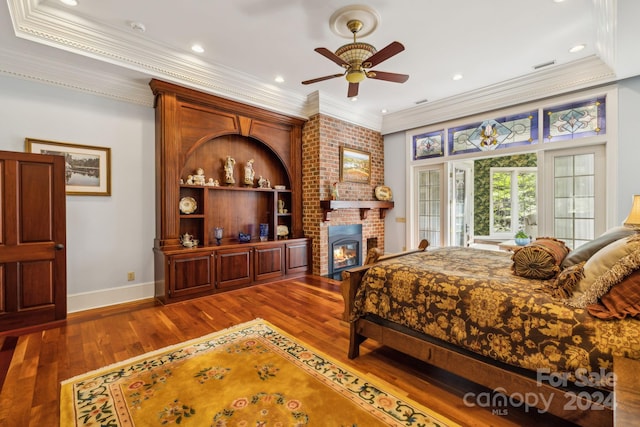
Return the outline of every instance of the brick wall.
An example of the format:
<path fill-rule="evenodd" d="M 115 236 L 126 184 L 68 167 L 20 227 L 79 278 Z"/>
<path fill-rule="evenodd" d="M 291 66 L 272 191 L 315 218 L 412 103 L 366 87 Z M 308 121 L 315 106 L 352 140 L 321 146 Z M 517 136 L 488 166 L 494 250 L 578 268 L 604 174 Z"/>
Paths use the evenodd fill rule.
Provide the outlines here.
<path fill-rule="evenodd" d="M 331 185 L 338 181 L 339 200 L 375 200 L 374 191 L 376 186 L 384 184 L 384 152 L 383 139 L 380 133 L 342 121 L 326 115 L 319 114 L 310 118 L 303 128 L 303 228 L 306 236 L 312 238 L 313 273 L 319 275 L 328 275 L 328 249 L 327 245 L 328 227 L 334 225 L 363 224 L 363 257 L 367 257 L 366 238 L 378 237 L 378 248 L 384 249 L 384 220 L 380 218 L 378 209 L 370 210 L 365 220 L 360 220 L 360 211 L 356 209 L 335 210 L 328 214 L 328 221 L 323 222 L 323 214 L 320 208 L 320 200 L 329 200 L 331 196 Z M 371 152 L 371 184 L 344 182 L 340 182 L 340 146 Z"/>

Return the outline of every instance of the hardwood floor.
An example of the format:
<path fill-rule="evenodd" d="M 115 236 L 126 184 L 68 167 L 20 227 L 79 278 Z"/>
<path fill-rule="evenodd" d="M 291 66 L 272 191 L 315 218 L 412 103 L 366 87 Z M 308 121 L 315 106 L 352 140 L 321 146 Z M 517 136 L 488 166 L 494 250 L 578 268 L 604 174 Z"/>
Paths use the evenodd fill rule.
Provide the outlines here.
<path fill-rule="evenodd" d="M 369 340 L 363 344 L 360 357 L 354 360 L 347 359 L 348 325 L 341 320 L 343 305 L 339 282 L 315 276 L 303 278 L 262 285 L 164 306 L 152 301 L 137 302 L 71 314 L 64 323 L 49 329 L 26 332 L 18 336 L 12 333 L 0 335 L 0 368 L 8 369 L 0 395 L 0 426 L 57 426 L 59 422 L 59 385 L 62 380 L 153 350 L 194 338 L 256 318 L 263 318 L 301 340 L 331 356 L 344 365 L 389 383 L 400 393 L 465 426 L 488 426 L 569 425 L 551 416 L 509 408 L 507 415 L 493 415 L 491 410 L 464 405 L 463 395 L 471 390 L 479 394 L 483 389 L 390 349 L 381 347 Z"/>

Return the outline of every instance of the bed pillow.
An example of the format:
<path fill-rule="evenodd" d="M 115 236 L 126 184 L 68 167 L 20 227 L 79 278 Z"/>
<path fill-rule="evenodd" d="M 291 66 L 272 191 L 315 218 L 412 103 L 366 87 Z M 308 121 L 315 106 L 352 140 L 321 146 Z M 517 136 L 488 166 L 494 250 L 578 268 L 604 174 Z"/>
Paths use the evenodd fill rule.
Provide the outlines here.
<path fill-rule="evenodd" d="M 560 265 L 570 250 L 563 241 L 554 238 L 545 237 L 536 239 L 536 240 L 521 248 L 516 249 L 512 257 L 513 262 L 512 267 L 514 274 L 523 277 L 535 279 L 550 279 L 555 277 L 561 270 Z"/>
<path fill-rule="evenodd" d="M 588 311 L 592 316 L 602 319 L 614 319 L 612 318 L 622 319 L 628 316 L 633 317 L 640 317 L 640 270 L 636 270 L 626 277 L 618 284 L 614 285 L 605 295 L 603 295 L 598 303 L 586 306 Z"/>
<path fill-rule="evenodd" d="M 584 278 L 579 282 L 578 287 L 581 292 L 576 292 L 572 298 L 566 302 L 572 307 L 585 308 L 589 305 L 597 303 L 598 299 L 607 294 L 612 287 L 621 282 L 632 273 L 640 268 L 640 235 L 636 235 L 622 240 L 625 252 L 621 251 L 619 241 L 611 244 L 601 250 L 588 261 L 584 264 Z M 594 281 L 585 289 L 583 287 L 583 283 L 589 279 Z M 596 276 L 594 280 L 594 271 L 602 272 Z M 613 255 L 619 256 L 614 260 Z M 601 260 L 595 259 L 599 257 L 604 259 Z M 593 261 L 599 262 L 596 266 Z"/>
<path fill-rule="evenodd" d="M 622 227 L 614 227 L 595 239 L 583 244 L 569 253 L 562 262 L 561 267 L 563 269 L 587 260 L 597 252 L 604 247 L 615 241 L 634 234 L 634 230 L 630 228 L 620 226 Z"/>
<path fill-rule="evenodd" d="M 542 288 L 543 290 L 551 295 L 555 298 L 562 299 L 566 299 L 572 296 L 574 290 L 579 282 L 584 276 L 583 267 L 585 263 L 584 261 L 562 270 L 557 276 L 555 280 L 545 282 Z"/>
<path fill-rule="evenodd" d="M 588 259 L 584 266 L 584 278 L 578 284 L 575 290 L 578 292 L 586 292 L 603 274 L 609 270 L 624 257 L 628 255 L 640 246 L 640 239 L 634 234 L 633 236 L 616 240 L 601 249 Z"/>

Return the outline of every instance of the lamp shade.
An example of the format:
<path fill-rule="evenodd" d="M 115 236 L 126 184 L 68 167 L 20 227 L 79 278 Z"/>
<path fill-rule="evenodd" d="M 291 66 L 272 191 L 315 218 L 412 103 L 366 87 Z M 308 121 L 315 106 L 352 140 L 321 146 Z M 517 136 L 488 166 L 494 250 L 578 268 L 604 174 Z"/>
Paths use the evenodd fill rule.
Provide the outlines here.
<path fill-rule="evenodd" d="M 625 226 L 636 227 L 640 227 L 640 195 L 634 195 L 633 198 L 632 206 L 631 210 L 629 214 L 623 223 Z"/>

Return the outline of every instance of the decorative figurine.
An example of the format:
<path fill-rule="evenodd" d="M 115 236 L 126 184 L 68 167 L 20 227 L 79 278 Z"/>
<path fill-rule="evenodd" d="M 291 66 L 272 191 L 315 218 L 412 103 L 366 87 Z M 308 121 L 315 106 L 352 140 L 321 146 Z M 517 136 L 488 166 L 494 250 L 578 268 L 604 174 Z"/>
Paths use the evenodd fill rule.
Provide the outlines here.
<path fill-rule="evenodd" d="M 258 182 L 258 187 L 261 188 L 265 188 L 265 185 L 267 180 L 261 176 L 260 175 Z"/>
<path fill-rule="evenodd" d="M 280 199 L 278 201 L 278 213 L 282 214 L 285 213 L 285 207 L 284 209 L 285 204 L 284 200 Z"/>
<path fill-rule="evenodd" d="M 254 159 L 249 159 L 251 160 L 248 160 L 245 166 L 244 173 L 244 184 L 247 186 L 253 186 L 254 182 L 255 172 L 253 168 L 253 165 Z"/>
<path fill-rule="evenodd" d="M 339 194 L 337 184 L 339 183 L 335 182 L 334 182 L 331 189 L 331 196 L 332 200 L 338 200 L 339 196 Z"/>
<path fill-rule="evenodd" d="M 227 156 L 226 161 L 224 166 L 225 174 L 225 181 L 227 185 L 230 185 L 235 184 L 235 180 L 233 174 L 234 167 L 236 162 L 231 156 Z"/>
<path fill-rule="evenodd" d="M 196 170 L 196 174 L 193 177 L 193 181 L 194 185 L 205 185 L 205 178 L 204 171 L 201 167 Z"/>
<path fill-rule="evenodd" d="M 215 187 L 219 186 L 219 184 L 218 180 L 214 180 L 213 178 L 209 178 L 207 183 L 205 184 L 208 186 L 215 186 Z"/>
<path fill-rule="evenodd" d="M 188 175 L 186 183 L 189 185 L 193 185 L 194 184 L 193 175 Z"/>

